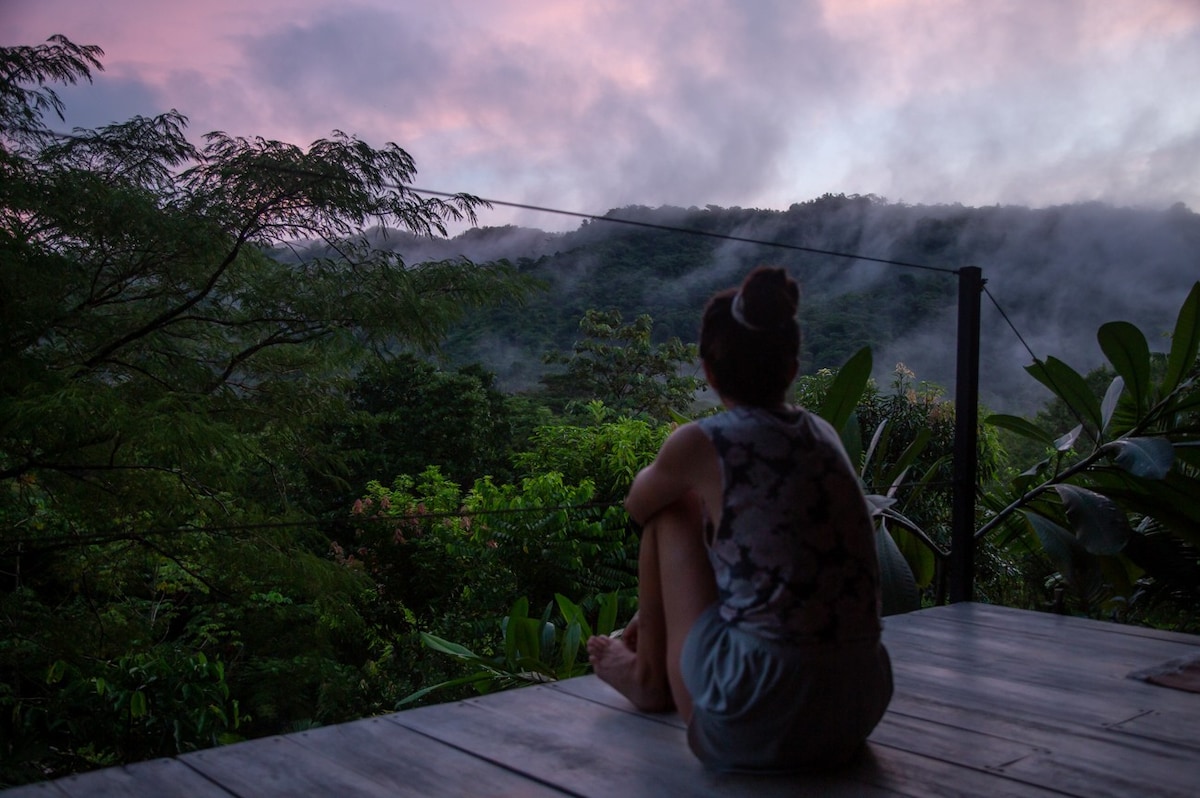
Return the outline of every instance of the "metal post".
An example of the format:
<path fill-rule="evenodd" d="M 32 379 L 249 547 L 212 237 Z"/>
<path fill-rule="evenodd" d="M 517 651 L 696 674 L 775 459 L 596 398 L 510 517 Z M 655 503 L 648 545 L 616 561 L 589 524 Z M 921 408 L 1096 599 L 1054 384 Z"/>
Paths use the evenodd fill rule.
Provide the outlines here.
<path fill-rule="evenodd" d="M 951 603 L 973 600 L 975 540 L 974 536 L 977 460 L 978 391 L 980 336 L 980 312 L 983 281 L 980 267 L 965 267 L 959 271 L 957 350 L 955 401 L 956 419 L 953 460 L 952 538 L 949 566 L 949 599 Z"/>

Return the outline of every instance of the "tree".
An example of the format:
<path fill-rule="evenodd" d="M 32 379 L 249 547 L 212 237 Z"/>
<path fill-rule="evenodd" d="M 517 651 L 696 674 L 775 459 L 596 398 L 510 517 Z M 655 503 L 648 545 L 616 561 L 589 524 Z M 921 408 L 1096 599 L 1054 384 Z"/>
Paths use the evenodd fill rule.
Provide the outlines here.
<path fill-rule="evenodd" d="M 395 143 L 376 148 L 338 131 L 304 149 L 284 142 L 209 133 L 197 147 L 185 137 L 186 118 L 176 111 L 67 135 L 52 134 L 43 117 L 63 109 L 50 84 L 88 81 L 102 51 L 57 37 L 40 46 L 0 48 L 0 572 L 0 781 L 211 744 L 238 725 L 238 711 L 226 712 L 228 726 L 182 724 L 182 736 L 129 728 L 128 717 L 166 720 L 168 710 L 146 686 L 165 672 L 194 672 L 198 713 L 215 693 L 231 688 L 266 731 L 287 719 L 339 717 L 338 692 L 354 682 L 354 598 L 363 584 L 326 558 L 327 545 L 311 526 L 281 527 L 280 521 L 303 520 L 294 497 L 306 491 L 302 463 L 338 454 L 310 440 L 323 414 L 342 410 L 338 384 L 375 352 L 398 346 L 428 348 L 467 307 L 522 296 L 523 285 L 505 264 L 478 266 L 463 260 L 408 265 L 395 253 L 370 246 L 369 224 L 437 237 L 452 220 L 472 220 L 481 200 L 465 195 L 429 200 L 411 190 L 415 161 Z M 104 683 L 122 687 L 89 731 L 57 720 L 101 710 L 78 704 Z"/>
<path fill-rule="evenodd" d="M 50 91 L 22 94 L 12 79 L 88 78 L 89 50 L 58 40 L 52 45 L 6 52 L 1 242 L 4 325 L 0 335 L 1 402 L 8 422 L 0 433 L 0 480 L 31 481 L 60 499 L 77 493 L 94 523 L 135 504 L 172 517 L 182 497 L 190 508 L 221 491 L 231 464 L 256 457 L 249 433 L 286 425 L 325 402 L 327 379 L 348 372 L 369 349 L 398 341 L 429 347 L 464 308 L 518 293 L 507 269 L 452 261 L 409 266 L 391 252 L 369 248 L 356 234 L 367 223 L 390 223 L 419 234 L 444 234 L 447 220 L 470 218 L 481 202 L 464 194 L 445 200 L 423 199 L 407 187 L 416 172 L 411 157 L 392 143 L 378 150 L 339 132 L 306 150 L 280 142 L 210 133 L 198 150 L 183 137 L 185 118 L 175 111 L 54 140 L 30 115 L 40 106 L 58 107 Z M 302 238 L 323 241 L 328 249 L 289 264 L 273 256 L 270 247 Z"/>
<path fill-rule="evenodd" d="M 547 363 L 566 364 L 566 373 L 544 376 L 543 381 L 552 395 L 568 400 L 599 401 L 611 409 L 628 414 L 644 414 L 660 420 L 669 420 L 673 412 L 684 412 L 694 401 L 695 393 L 704 386 L 703 380 L 684 372 L 698 361 L 696 347 L 672 337 L 659 344 L 652 343 L 653 321 L 649 315 L 638 316 L 633 322 L 625 324 L 619 311 L 587 310 L 580 322 L 581 337 L 575 343 L 571 354 L 553 353 L 544 358 Z"/>
<path fill-rule="evenodd" d="M 322 435 L 334 449 L 345 453 L 347 470 L 325 494 L 330 507 L 344 510 L 347 503 L 346 482 L 350 487 L 349 502 L 358 496 L 370 480 L 418 474 L 435 464 L 448 479 L 466 485 L 488 475 L 505 481 L 511 474 L 510 454 L 531 431 L 536 419 L 548 420 L 548 409 L 535 416 L 520 398 L 505 396 L 494 387 L 494 376 L 475 365 L 446 372 L 412 353 L 405 353 L 371 364 L 356 375 L 350 386 L 346 413 L 330 420 L 330 429 Z"/>

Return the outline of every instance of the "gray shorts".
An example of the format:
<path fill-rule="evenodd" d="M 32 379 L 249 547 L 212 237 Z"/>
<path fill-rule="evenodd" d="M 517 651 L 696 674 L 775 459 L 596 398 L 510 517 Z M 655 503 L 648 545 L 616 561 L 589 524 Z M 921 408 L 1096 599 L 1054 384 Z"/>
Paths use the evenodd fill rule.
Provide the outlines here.
<path fill-rule="evenodd" d="M 722 619 L 714 603 L 699 617 L 687 637 L 681 656 L 682 678 L 692 697 L 694 714 L 687 732 L 690 748 L 707 767 L 720 771 L 781 772 L 829 767 L 846 763 L 861 749 L 865 740 L 881 718 L 891 698 L 893 687 L 890 659 L 882 643 L 873 640 L 861 643 L 801 646 L 776 643 L 735 628 Z"/>

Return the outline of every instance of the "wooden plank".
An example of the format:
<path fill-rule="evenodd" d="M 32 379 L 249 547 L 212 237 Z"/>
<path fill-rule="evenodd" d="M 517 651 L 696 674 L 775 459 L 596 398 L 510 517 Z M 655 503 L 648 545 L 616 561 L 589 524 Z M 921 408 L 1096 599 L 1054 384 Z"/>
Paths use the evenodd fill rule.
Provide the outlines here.
<path fill-rule="evenodd" d="M 929 608 L 905 615 L 891 616 L 885 620 L 885 625 L 893 622 L 904 623 L 903 619 L 921 618 L 920 624 L 935 627 L 947 623 L 964 623 L 1001 629 L 1015 629 L 1028 634 L 1061 636 L 1066 629 L 1069 634 L 1077 633 L 1122 636 L 1153 640 L 1196 648 L 1200 646 L 1200 635 L 1195 635 L 1121 623 L 978 603 L 966 602 Z"/>
<path fill-rule="evenodd" d="M 953 628 L 910 625 L 903 627 L 891 627 L 885 631 L 885 640 L 893 654 L 893 663 L 899 666 L 920 665 L 931 662 L 960 671 L 965 676 L 981 675 L 1000 676 L 1011 681 L 1079 692 L 1101 691 L 1144 698 L 1152 703 L 1163 696 L 1145 683 L 1127 678 L 1131 672 L 1178 657 L 1181 651 L 1194 650 L 1166 642 L 1118 636 L 1070 634 L 1065 630 L 1053 640 L 1038 640 L 1014 631 L 1001 632 L 961 626 L 957 635 Z"/>
<path fill-rule="evenodd" d="M 902 774 L 911 773 L 914 768 L 892 761 L 897 755 L 884 749 L 890 748 L 948 764 L 965 765 L 977 770 L 1003 773 L 1007 764 L 1044 752 L 1026 742 L 1019 733 L 1009 736 L 982 733 L 961 727 L 933 722 L 923 723 L 918 719 L 902 717 L 891 708 L 870 738 L 875 765 L 879 774 L 894 789 L 905 789 L 885 779 L 905 778 Z M 589 700 L 635 711 L 619 694 L 593 676 L 558 682 L 552 688 Z M 660 722 L 676 725 L 683 729 L 684 724 L 676 713 L 656 716 Z M 1020 777 L 1030 789 L 1036 789 L 1045 783 L 1032 778 Z M 962 784 L 960 777 L 954 779 L 954 784 Z M 964 714 L 970 710 L 955 710 Z"/>
<path fill-rule="evenodd" d="M 1065 719 L 1080 726 L 1121 728 L 1127 732 L 1153 736 L 1175 745 L 1194 746 L 1200 738 L 1200 695 L 1176 691 L 1126 678 L 1127 661 L 1116 667 L 1106 660 L 1103 646 L 1093 645 L 1091 638 L 1074 638 L 1076 650 L 1088 651 L 1088 662 L 1080 663 L 1078 657 L 1028 654 L 1026 658 L 1000 662 L 988 654 L 980 657 L 953 655 L 943 650 L 925 647 L 922 660 L 913 660 L 908 653 L 917 649 L 919 637 L 898 636 L 893 642 L 899 653 L 892 656 L 898 689 L 932 699 L 939 699 L 981 711 L 987 710 L 1016 719 Z M 1146 723 L 1127 723 L 1150 712 L 1160 713 L 1157 725 Z"/>
<path fill-rule="evenodd" d="M 658 722 L 641 714 L 616 710 L 544 687 L 529 687 L 437 708 L 442 711 L 413 710 L 392 715 L 388 719 L 521 771 L 580 796 L 744 795 L 847 796 L 895 796 L 896 792 L 869 788 L 831 776 L 793 777 L 757 777 L 715 774 L 705 770 L 687 748 L 683 726 Z"/>
<path fill-rule="evenodd" d="M 851 767 L 833 774 L 784 777 L 723 776 L 706 771 L 687 749 L 683 724 L 676 714 L 645 715 L 593 676 L 191 754 L 95 772 L 8 790 L 3 798 L 160 795 L 204 798 L 349 795 L 426 796 L 469 795 L 652 795 L 1057 796 L 1194 795 L 1200 782 L 1200 696 L 1127 678 L 1127 673 L 1200 650 L 1200 637 L 978 604 L 958 604 L 885 619 L 885 634 L 896 676 L 896 696 L 863 757 Z"/>
<path fill-rule="evenodd" d="M 976 660 L 943 656 L 941 651 L 917 647 L 912 637 L 892 646 L 898 696 L 909 695 L 921 702 L 939 702 L 961 706 L 963 712 L 1000 718 L 1015 725 L 1033 723 L 1060 730 L 1112 728 L 1151 737 L 1173 745 L 1189 747 L 1200 741 L 1200 696 L 1182 693 L 1178 700 L 1164 693 L 1167 689 L 1122 678 L 1087 678 L 1086 669 L 1080 674 L 1076 659 L 1066 658 L 1067 665 L 1058 668 L 1048 665 L 1034 669 L 1021 657 L 998 669 L 990 652 Z M 617 708 L 632 709 L 623 698 L 591 676 L 555 684 L 556 689 Z M 1155 712 L 1161 721 L 1157 726 L 1149 722 L 1147 712 Z"/>
<path fill-rule="evenodd" d="M 885 642 L 917 639 L 954 657 L 969 658 L 985 651 L 997 656 L 1010 658 L 1037 657 L 1065 669 L 1087 664 L 1087 670 L 1094 671 L 1097 664 L 1106 664 L 1119 670 L 1122 677 L 1139 664 L 1149 666 L 1200 651 L 1196 646 L 1173 640 L 1097 632 L 1092 628 L 1065 623 L 1055 628 L 1028 629 L 963 623 L 901 623 L 888 619 L 884 633 Z M 1076 642 L 1082 639 L 1089 641 L 1086 649 L 1081 649 Z"/>
<path fill-rule="evenodd" d="M 275 736 L 184 755 L 181 760 L 238 796 L 253 796 L 257 798 L 349 795 L 382 798 L 392 795 L 392 788 L 346 767 L 336 760 L 299 745 L 289 737 Z"/>
<path fill-rule="evenodd" d="M 429 738 L 381 717 L 321 728 L 290 736 L 291 740 L 314 753 L 335 759 L 344 766 L 385 786 L 391 795 L 399 797 L 430 798 L 480 795 L 480 785 L 487 785 L 486 794 L 496 797 L 532 798 L 559 796 L 563 793 Z"/>
<path fill-rule="evenodd" d="M 64 798 L 67 794 L 60 789 L 55 782 L 41 782 L 9 788 L 4 790 L 0 790 L 0 794 L 6 798 Z"/>
<path fill-rule="evenodd" d="M 1158 798 L 1195 798 L 1200 787 L 1200 774 L 1197 770 L 1194 757 L 1181 758 L 1162 768 L 1152 766 L 1165 764 L 1159 759 L 1135 764 L 1132 756 L 1124 756 L 1107 768 L 1099 758 L 1060 755 L 1055 751 L 1031 756 L 1008 764 L 999 771 L 1007 775 L 1038 783 L 1053 785 L 1055 789 L 1071 794 L 1093 798 L 1125 798 L 1129 796 L 1152 795 Z M 1128 767 L 1114 766 L 1119 763 Z"/>
<path fill-rule="evenodd" d="M 230 798 L 231 794 L 176 759 L 160 758 L 130 765 L 103 769 L 59 779 L 52 783 L 64 794 L 73 798 L 144 798 L 149 795 L 164 798 Z"/>
<path fill-rule="evenodd" d="M 1075 725 L 1097 727 L 1121 723 L 1145 711 L 1145 707 L 1104 693 L 1071 690 L 1052 684 L 1039 684 L 983 673 L 964 673 L 961 668 L 910 664 L 893 661 L 897 691 L 944 701 L 980 712 L 989 711 L 1014 721 L 1064 719 Z"/>
<path fill-rule="evenodd" d="M 1200 701 L 1193 700 L 1186 703 L 1182 702 L 1168 709 L 1157 709 L 1147 711 L 1108 727 L 1112 730 L 1123 734 L 1161 742 L 1182 749 L 1191 750 L 1193 758 L 1200 755 Z M 1200 785 L 1200 777 L 1196 781 Z"/>
<path fill-rule="evenodd" d="M 1013 776 L 1029 783 L 1044 784 L 1085 795 L 1127 795 L 1137 793 L 1150 781 L 1165 795 L 1193 795 L 1200 778 L 1196 757 L 1185 749 L 1200 739 L 1200 712 L 1180 712 L 1170 718 L 1125 706 L 1114 709 L 1092 693 L 1079 705 L 1102 714 L 1087 716 L 1081 724 L 1061 701 L 1061 687 L 1051 686 L 1036 695 L 1014 715 L 1011 705 L 1012 692 L 1025 693 L 1028 688 L 966 672 L 934 670 L 934 678 L 917 681 L 899 677 L 897 694 L 887 716 L 871 738 L 872 742 Z M 559 683 L 554 688 L 615 706 L 628 706 L 617 693 L 591 677 Z M 955 676 L 972 684 L 984 680 L 984 690 L 958 690 Z M 1137 741 L 1123 737 L 1114 731 L 1133 726 L 1145 737 Z M 1169 738 L 1163 733 L 1163 719 L 1178 727 Z M 915 672 L 932 669 L 927 659 L 912 666 Z M 1047 714 L 1035 714 L 1035 708 L 1050 707 Z M 682 724 L 676 716 L 664 716 L 668 722 Z M 1067 647 L 1079 645 L 1079 638 L 1066 642 Z M 1091 637 L 1093 630 L 1081 630 Z"/>
<path fill-rule="evenodd" d="M 954 706 L 901 693 L 895 697 L 881 726 L 884 731 L 895 724 L 932 723 L 943 729 L 941 734 L 933 735 L 919 728 L 895 744 L 912 746 L 920 751 L 943 736 L 962 735 L 964 740 L 979 741 L 979 735 L 1021 742 L 1031 747 L 1030 754 L 1006 762 L 988 763 L 990 769 L 1078 794 L 1125 796 L 1139 794 L 1149 782 L 1155 783 L 1155 794 L 1174 796 L 1193 796 L 1200 781 L 1200 761 L 1194 752 L 1154 740 L 1129 738 L 1102 727 L 1081 727 L 1066 721 L 1041 723 L 1027 719 L 1016 722 L 997 716 L 986 707 Z M 965 762 L 973 761 L 975 754 L 969 752 L 952 754 Z"/>
<path fill-rule="evenodd" d="M 497 760 L 585 795 L 648 795 L 677 794 L 702 795 L 906 795 L 921 796 L 981 794 L 1001 796 L 1051 795 L 1051 791 L 955 764 L 875 745 L 852 767 L 831 774 L 782 777 L 723 776 L 706 771 L 687 749 L 682 724 L 677 715 L 650 716 L 609 706 L 607 701 L 581 700 L 570 692 L 609 691 L 619 703 L 625 701 L 592 676 L 551 686 L 526 688 L 460 703 L 453 717 L 446 713 L 400 713 L 389 718 L 468 750 L 485 752 Z"/>

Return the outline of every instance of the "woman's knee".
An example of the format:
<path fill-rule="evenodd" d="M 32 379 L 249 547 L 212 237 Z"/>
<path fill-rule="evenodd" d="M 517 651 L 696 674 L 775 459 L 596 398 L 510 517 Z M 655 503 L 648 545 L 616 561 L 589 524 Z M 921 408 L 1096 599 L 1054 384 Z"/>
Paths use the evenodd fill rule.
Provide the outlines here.
<path fill-rule="evenodd" d="M 646 530 L 653 529 L 661 535 L 689 534 L 703 530 L 703 504 L 695 492 L 689 491 L 678 500 L 660 510 L 645 525 Z"/>

